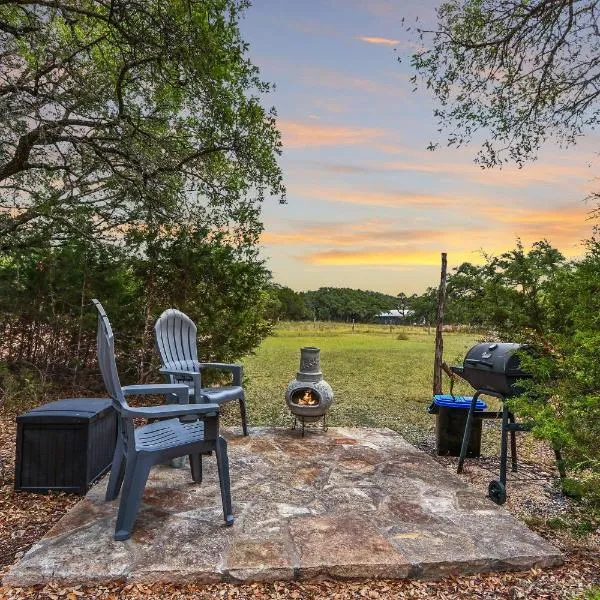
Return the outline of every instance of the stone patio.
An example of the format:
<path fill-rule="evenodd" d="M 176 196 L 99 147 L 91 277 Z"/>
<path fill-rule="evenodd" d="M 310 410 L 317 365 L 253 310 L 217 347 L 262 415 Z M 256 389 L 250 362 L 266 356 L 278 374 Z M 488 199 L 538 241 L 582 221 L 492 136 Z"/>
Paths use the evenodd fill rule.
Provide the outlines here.
<path fill-rule="evenodd" d="M 7 573 L 3 584 L 19 586 L 46 583 L 51 579 L 63 583 L 98 583 L 118 579 L 134 582 L 174 581 L 199 582 L 281 580 L 327 578 L 438 578 L 446 575 L 505 570 L 521 570 L 558 565 L 564 560 L 559 552 L 504 510 L 473 490 L 445 468 L 389 430 L 333 428 L 326 433 L 308 431 L 305 439 L 288 429 L 253 429 L 247 438 L 228 433 L 235 525 L 226 529 L 223 524 L 214 457 L 206 457 L 203 485 L 192 484 L 188 469 L 154 468 L 148 484 L 134 535 L 126 542 L 112 541 L 117 502 L 103 502 L 105 481 L 100 483 Z"/>

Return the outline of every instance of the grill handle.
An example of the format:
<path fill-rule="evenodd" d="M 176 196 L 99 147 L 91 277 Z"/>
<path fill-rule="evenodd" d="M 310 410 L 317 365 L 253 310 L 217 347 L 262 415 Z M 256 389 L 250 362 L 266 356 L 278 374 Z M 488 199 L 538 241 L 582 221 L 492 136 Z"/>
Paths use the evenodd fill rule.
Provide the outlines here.
<path fill-rule="evenodd" d="M 493 368 L 494 365 L 491 362 L 479 359 L 465 359 L 465 363 L 475 364 L 479 364 L 484 365 L 488 367 Z"/>

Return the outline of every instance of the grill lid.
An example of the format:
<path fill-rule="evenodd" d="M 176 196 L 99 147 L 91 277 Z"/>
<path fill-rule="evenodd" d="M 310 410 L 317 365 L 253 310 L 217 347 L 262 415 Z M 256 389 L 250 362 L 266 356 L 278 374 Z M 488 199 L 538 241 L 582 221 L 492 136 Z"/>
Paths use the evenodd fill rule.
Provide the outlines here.
<path fill-rule="evenodd" d="M 519 377 L 528 376 L 520 367 L 520 362 L 517 351 L 525 348 L 525 346 L 515 343 L 504 343 L 486 342 L 478 344 L 470 349 L 467 354 L 464 361 L 464 368 L 480 370 L 484 372 L 497 373 L 512 376 Z"/>
<path fill-rule="evenodd" d="M 529 378 L 530 374 L 522 370 L 520 364 L 519 350 L 530 350 L 529 346 L 513 343 L 505 343 L 485 342 L 472 347 L 467 353 L 462 367 L 458 368 L 453 367 L 452 371 L 470 383 L 476 390 L 498 394 L 508 397 L 518 395 L 523 392 L 518 383 L 519 379 Z"/>

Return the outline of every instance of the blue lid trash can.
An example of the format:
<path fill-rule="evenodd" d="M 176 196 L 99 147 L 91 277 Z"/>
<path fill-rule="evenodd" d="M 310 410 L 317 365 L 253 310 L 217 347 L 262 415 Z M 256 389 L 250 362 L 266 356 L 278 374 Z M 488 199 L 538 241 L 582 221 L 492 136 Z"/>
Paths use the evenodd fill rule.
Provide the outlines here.
<path fill-rule="evenodd" d="M 469 408 L 472 401 L 472 396 L 460 396 L 446 394 L 442 395 L 434 395 L 432 403 L 428 410 L 432 414 L 436 414 L 436 447 L 438 455 L 460 456 L 460 452 Z M 477 416 L 488 407 L 482 399 L 477 399 L 472 428 L 471 438 L 467 452 L 467 457 L 479 457 L 481 452 L 482 419 Z"/>

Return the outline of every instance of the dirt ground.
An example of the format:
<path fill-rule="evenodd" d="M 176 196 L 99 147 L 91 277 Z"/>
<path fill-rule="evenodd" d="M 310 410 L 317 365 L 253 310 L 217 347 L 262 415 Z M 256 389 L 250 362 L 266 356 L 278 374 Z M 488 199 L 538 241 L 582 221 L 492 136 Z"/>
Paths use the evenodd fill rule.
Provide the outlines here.
<path fill-rule="evenodd" d="M 506 508 L 525 522 L 534 530 L 562 550 L 566 556 L 566 565 L 550 570 L 533 570 L 523 573 L 498 573 L 456 578 L 452 577 L 437 581 L 333 581 L 256 584 L 183 585 L 129 585 L 119 582 L 106 586 L 65 588 L 49 585 L 42 588 L 0 588 L 0 598 L 41 598 L 74 600 L 78 598 L 174 598 L 219 599 L 327 599 L 340 600 L 366 598 L 507 598 L 511 599 L 593 598 L 590 589 L 600 590 L 600 524 L 589 517 L 578 503 L 563 496 L 555 486 L 555 474 L 550 453 L 538 442 L 523 439 L 523 458 L 519 472 L 509 481 Z M 16 430 L 13 417 L 3 416 L 0 420 L 0 576 L 14 562 L 79 500 L 78 496 L 54 493 L 46 495 L 14 492 L 13 485 L 15 436 Z M 497 459 L 469 460 L 463 478 L 485 494 L 490 479 L 497 478 Z M 436 457 L 449 469 L 455 469 L 456 458 Z M 425 439 L 420 445 L 422 449 L 433 454 L 431 442 Z"/>

